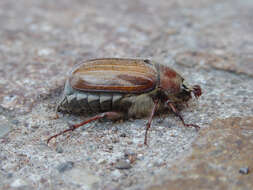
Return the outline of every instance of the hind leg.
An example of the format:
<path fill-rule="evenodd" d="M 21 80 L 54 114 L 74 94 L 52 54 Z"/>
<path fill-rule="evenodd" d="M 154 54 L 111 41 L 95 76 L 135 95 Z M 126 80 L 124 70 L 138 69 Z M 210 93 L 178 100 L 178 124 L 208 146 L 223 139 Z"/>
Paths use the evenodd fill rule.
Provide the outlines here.
<path fill-rule="evenodd" d="M 54 135 L 47 139 L 47 143 L 49 143 L 52 139 L 57 137 L 67 132 L 72 131 L 73 131 L 78 128 L 93 121 L 95 121 L 99 119 L 105 118 L 111 120 L 118 120 L 122 118 L 123 118 L 123 114 L 119 112 L 104 112 L 106 113 L 99 114 L 90 118 L 89 119 L 82 122 L 78 124 L 71 125 L 69 128 Z"/>

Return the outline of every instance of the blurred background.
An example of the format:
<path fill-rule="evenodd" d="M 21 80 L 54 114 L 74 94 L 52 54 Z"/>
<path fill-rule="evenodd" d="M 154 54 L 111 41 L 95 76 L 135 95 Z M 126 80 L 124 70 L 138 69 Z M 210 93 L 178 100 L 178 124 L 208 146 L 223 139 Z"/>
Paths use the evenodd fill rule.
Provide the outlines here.
<path fill-rule="evenodd" d="M 0 189 L 30 189 L 174 189 L 214 189 L 253 189 L 252 174 L 248 172 L 253 169 L 252 156 L 252 143 L 253 107 L 253 1 L 247 0 L 94 0 L 0 0 L 0 147 Z M 51 120 L 55 104 L 59 98 L 67 74 L 75 64 L 87 59 L 103 57 L 148 58 L 174 68 L 192 84 L 199 84 L 204 92 L 198 103 L 183 112 L 186 121 L 200 125 L 204 131 L 199 133 L 182 128 L 180 122 L 171 114 L 160 124 L 156 119 L 150 134 L 150 147 L 142 147 L 144 128 L 146 120 L 138 120 L 116 125 L 119 134 L 115 134 L 115 125 L 102 123 L 102 129 L 95 126 L 94 130 L 77 132 L 67 141 L 64 137 L 50 148 L 44 143 L 48 135 L 67 127 L 66 121 L 79 122 L 81 117 L 65 116 L 58 120 Z M 126 138 L 119 138 L 121 133 L 125 133 Z M 125 167 L 125 171 L 116 168 Z M 245 130 L 239 130 L 242 125 Z"/>

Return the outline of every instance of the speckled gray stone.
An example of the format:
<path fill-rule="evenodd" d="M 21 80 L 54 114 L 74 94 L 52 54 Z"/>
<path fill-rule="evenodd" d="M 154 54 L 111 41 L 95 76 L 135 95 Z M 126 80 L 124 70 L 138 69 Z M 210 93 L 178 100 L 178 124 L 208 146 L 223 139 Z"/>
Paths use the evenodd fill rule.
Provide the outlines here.
<path fill-rule="evenodd" d="M 57 170 L 61 173 L 65 172 L 72 169 L 74 166 L 74 162 L 70 161 L 69 161 L 62 163 L 57 166 Z"/>
<path fill-rule="evenodd" d="M 0 0 L 0 117 L 4 117 L 0 124 L 4 131 L 0 140 L 0 189 L 24 188 L 37 189 L 87 189 L 96 190 L 105 189 L 130 190 L 145 189 L 158 183 L 162 185 L 161 175 L 166 177 L 172 171 L 171 182 L 175 186 L 188 188 L 192 185 L 209 185 L 216 188 L 216 179 L 221 179 L 221 189 L 226 189 L 231 183 L 225 182 L 222 174 L 226 168 L 219 168 L 223 163 L 221 159 L 213 163 L 210 156 L 203 160 L 200 169 L 208 179 L 194 183 L 199 173 L 195 173 L 187 182 L 180 179 L 182 175 L 172 170 L 185 165 L 183 175 L 189 176 L 191 161 L 185 159 L 189 157 L 198 157 L 197 153 L 193 155 L 193 144 L 198 141 L 201 145 L 208 144 L 207 138 L 203 136 L 202 131 L 212 136 L 214 143 L 209 146 L 216 150 L 211 153 L 218 157 L 221 151 L 214 148 L 229 144 L 219 142 L 228 132 L 227 128 L 218 122 L 218 129 L 209 134 L 206 130 L 214 120 L 237 117 L 243 119 L 253 115 L 253 89 L 252 66 L 253 44 L 253 0 L 187 0 L 183 1 L 173 0 L 138 0 L 134 1 L 114 0 L 101 1 L 97 0 L 52 0 Z M 73 67 L 84 60 L 102 57 L 147 58 L 174 68 L 191 84 L 199 84 L 203 90 L 203 95 L 197 100 L 193 100 L 181 112 L 186 122 L 199 125 L 201 129 L 197 132 L 193 129 L 184 127 L 178 118 L 171 113 L 155 116 L 148 137 L 148 146 L 144 146 L 143 143 L 147 118 L 114 123 L 110 122 L 96 122 L 61 136 L 46 145 L 46 141 L 49 136 L 68 128 L 68 123 L 79 123 L 88 117 L 81 115 L 59 114 L 59 118 L 55 119 L 55 107 L 61 96 L 66 78 Z M 233 168 L 233 171 L 227 171 L 232 182 L 239 176 L 240 180 L 237 184 L 251 187 L 252 173 L 245 175 L 239 174 L 239 169 L 243 167 L 252 168 L 251 162 L 246 164 L 247 157 L 243 157 L 237 165 L 230 164 L 227 168 Z M 243 129 L 243 138 L 234 135 L 229 138 L 234 151 L 248 137 L 252 131 Z M 132 168 L 123 170 L 115 169 L 115 162 L 122 159 L 129 160 Z M 68 161 L 75 163 L 74 167 L 61 173 L 56 167 Z M 6 177 L 8 173 L 14 174 L 10 179 Z M 135 154 L 125 154 L 126 150 Z M 212 173 L 204 172 L 212 168 Z M 219 138 L 212 134 L 220 133 Z M 56 147 L 63 147 L 63 151 Z M 119 136 L 126 133 L 125 137 Z"/>
<path fill-rule="evenodd" d="M 0 138 L 6 137 L 6 135 L 10 132 L 12 128 L 12 124 L 9 122 L 7 120 L 4 116 L 0 116 Z"/>

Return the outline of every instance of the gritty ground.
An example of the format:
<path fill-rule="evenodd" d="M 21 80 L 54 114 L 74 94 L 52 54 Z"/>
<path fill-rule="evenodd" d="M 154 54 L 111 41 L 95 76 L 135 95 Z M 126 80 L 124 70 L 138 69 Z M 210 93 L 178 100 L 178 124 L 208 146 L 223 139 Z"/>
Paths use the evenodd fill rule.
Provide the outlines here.
<path fill-rule="evenodd" d="M 0 189 L 104 189 L 108 190 L 125 189 L 133 190 L 142 189 L 156 190 L 175 189 L 253 189 L 253 162 L 252 158 L 253 136 L 253 13 L 253 2 L 249 0 L 242 1 L 230 0 L 193 0 L 183 1 L 171 0 L 105 1 L 79 0 L 73 1 L 63 0 L 59 1 L 39 0 L 1 0 L 0 5 L 0 140 Z M 49 136 L 67 128 L 68 124 L 82 121 L 86 117 L 60 114 L 58 119 L 54 119 L 54 109 L 61 93 L 66 75 L 73 66 L 83 60 L 102 57 L 115 57 L 148 58 L 172 67 L 184 76 L 190 84 L 199 84 L 203 90 L 203 94 L 198 101 L 194 100 L 182 112 L 186 122 L 198 124 L 202 129 L 198 132 L 190 128 L 184 128 L 178 118 L 170 113 L 154 118 L 148 140 L 149 146 L 143 146 L 146 119 L 132 120 L 120 123 L 96 122 L 53 140 L 48 146 L 46 140 Z"/>

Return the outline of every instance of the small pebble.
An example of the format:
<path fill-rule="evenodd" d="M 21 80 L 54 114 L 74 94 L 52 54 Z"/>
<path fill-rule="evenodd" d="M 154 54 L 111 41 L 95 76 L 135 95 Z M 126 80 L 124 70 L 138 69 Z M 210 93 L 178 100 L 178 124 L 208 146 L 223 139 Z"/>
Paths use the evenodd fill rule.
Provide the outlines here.
<path fill-rule="evenodd" d="M 131 164 L 125 160 L 119 160 L 119 161 L 115 163 L 115 168 L 120 169 L 130 169 L 131 168 Z"/>
<path fill-rule="evenodd" d="M 249 174 L 249 172 L 250 172 L 248 167 L 242 167 L 241 169 L 240 167 L 239 173 L 244 174 Z"/>
<path fill-rule="evenodd" d="M 57 167 L 58 171 L 61 173 L 63 173 L 64 172 L 72 169 L 74 165 L 74 162 L 70 161 L 67 161 L 67 162 L 59 164 Z"/>

